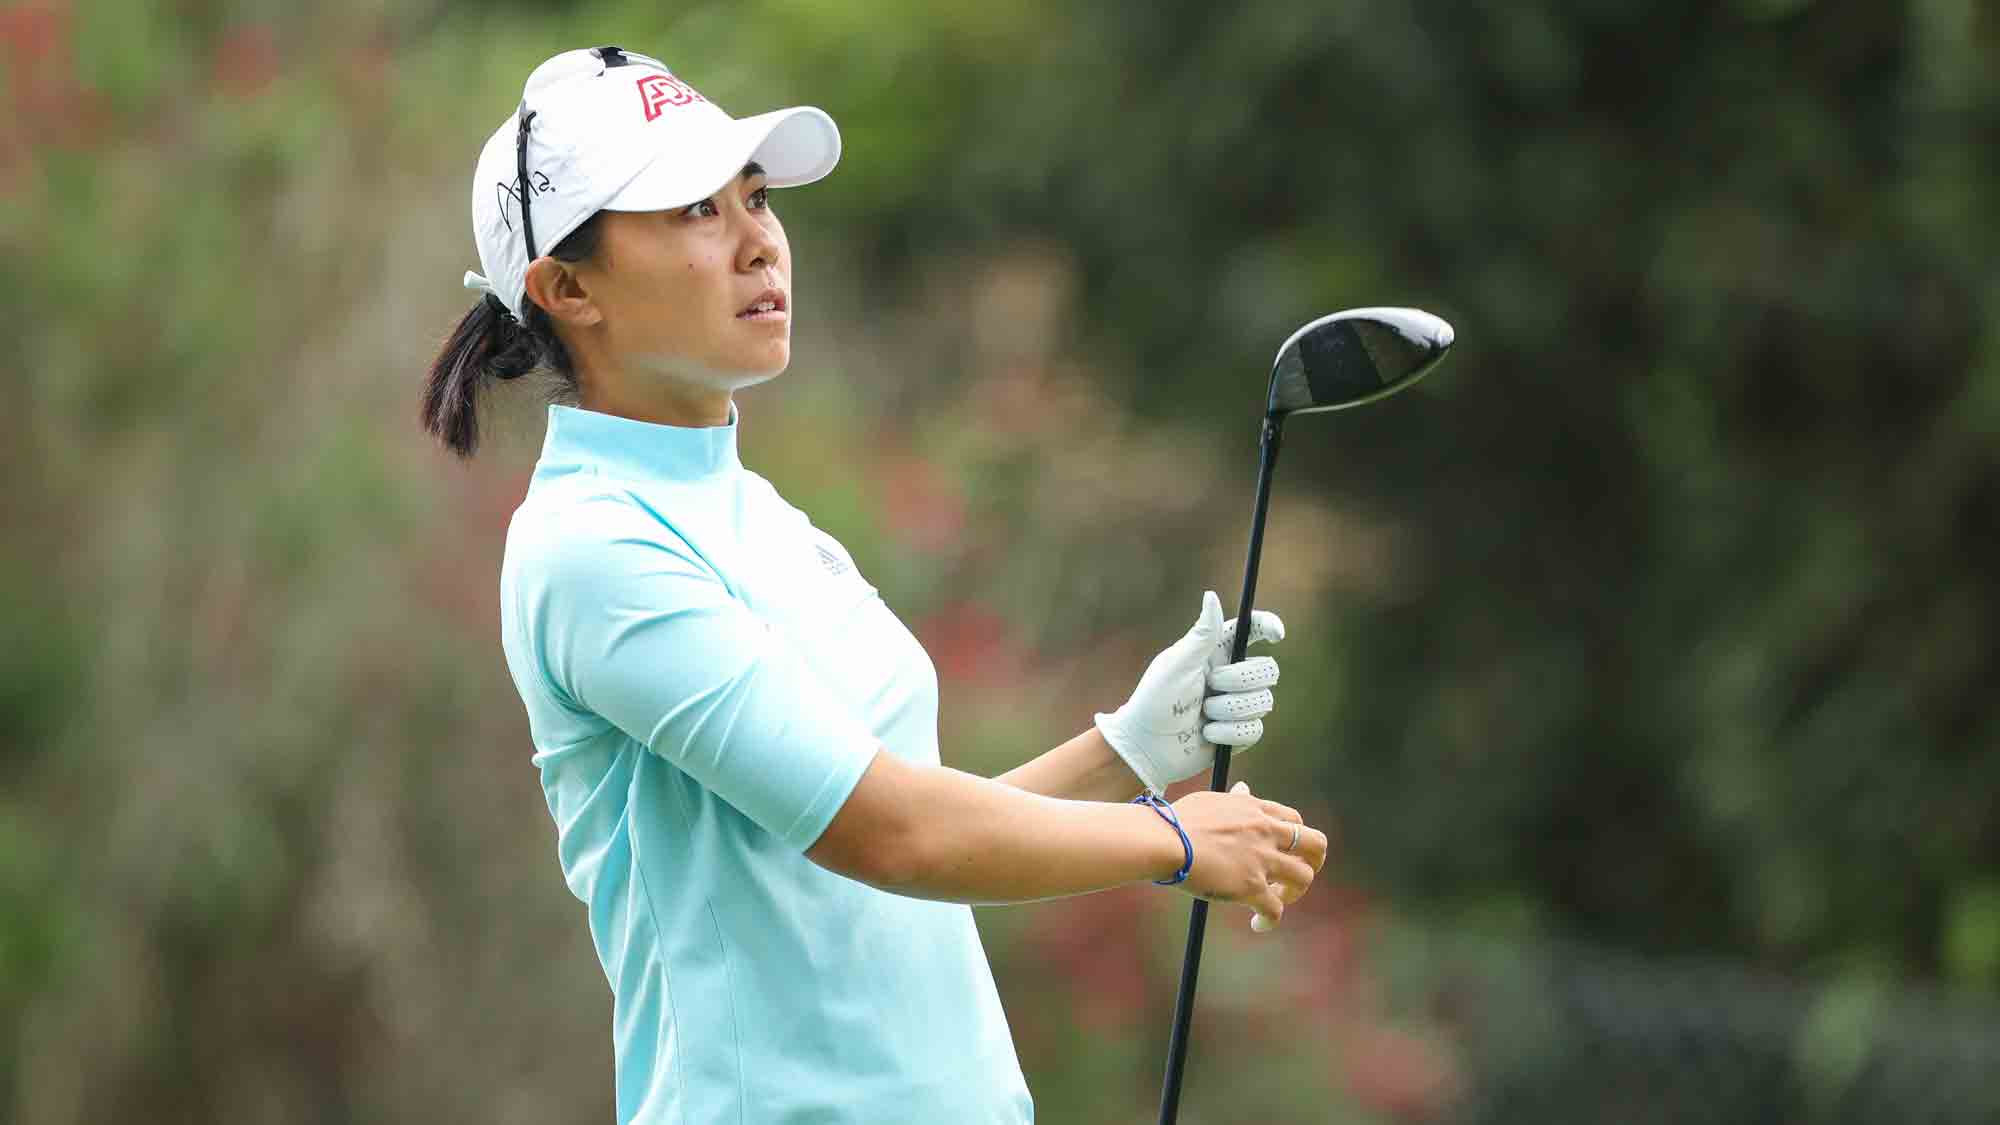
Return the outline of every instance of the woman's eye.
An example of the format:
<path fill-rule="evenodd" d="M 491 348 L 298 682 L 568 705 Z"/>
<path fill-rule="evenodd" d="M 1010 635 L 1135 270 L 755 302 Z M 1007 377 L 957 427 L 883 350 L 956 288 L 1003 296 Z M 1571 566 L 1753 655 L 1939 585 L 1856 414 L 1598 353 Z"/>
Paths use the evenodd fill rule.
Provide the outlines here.
<path fill-rule="evenodd" d="M 720 210 L 712 196 L 683 208 L 682 215 L 691 218 L 705 218 L 719 216 Z M 768 208 L 768 188 L 760 188 L 750 193 L 746 204 L 749 209 L 756 210 Z"/>

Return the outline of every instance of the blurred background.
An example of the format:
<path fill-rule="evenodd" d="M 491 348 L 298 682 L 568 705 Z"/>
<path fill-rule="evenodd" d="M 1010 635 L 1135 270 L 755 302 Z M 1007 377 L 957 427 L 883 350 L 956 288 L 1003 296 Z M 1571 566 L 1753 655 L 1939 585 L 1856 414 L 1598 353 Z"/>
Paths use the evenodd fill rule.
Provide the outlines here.
<path fill-rule="evenodd" d="M 799 263 L 791 372 L 742 398 L 744 459 L 846 544 L 941 668 L 946 762 L 993 775 L 1085 728 L 1192 619 L 1204 587 L 1236 600 L 1267 364 L 1293 327 L 1339 307 L 1410 303 L 1452 320 L 1461 342 L 1437 375 L 1396 400 L 1294 426 L 1273 504 L 1259 600 L 1288 621 L 1279 709 L 1238 775 L 1335 829 L 1339 855 L 1271 937 L 1220 910 L 1208 944 L 1183 1121 L 1707 1124 L 2000 1121 L 2000 9 L 1987 0 L 1094 3 L 579 2 L 42 0 L 0 4 L 0 246 L 15 263 L 0 515 L 0 1120 L 57 1123 L 610 1121 L 609 994 L 557 865 L 524 719 L 497 646 L 501 538 L 539 447 L 546 401 L 523 380 L 486 399 L 489 445 L 468 465 L 435 449 L 415 422 L 422 372 L 471 297 L 470 172 L 534 64 L 561 49 L 611 42 L 655 55 L 732 113 L 816 103 L 839 120 L 847 151 L 830 180 L 775 197 Z M 1179 894 L 1142 889 L 978 913 L 1042 1121 L 1152 1121 L 1187 911 Z"/>

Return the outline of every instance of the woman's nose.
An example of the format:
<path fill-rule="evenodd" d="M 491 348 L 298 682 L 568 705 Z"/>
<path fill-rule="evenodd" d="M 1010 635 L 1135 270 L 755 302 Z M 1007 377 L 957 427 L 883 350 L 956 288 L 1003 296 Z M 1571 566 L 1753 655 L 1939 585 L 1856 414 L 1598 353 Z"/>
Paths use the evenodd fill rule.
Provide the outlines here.
<path fill-rule="evenodd" d="M 767 228 L 753 217 L 746 217 L 745 221 L 747 225 L 739 254 L 739 268 L 748 271 L 777 266 L 780 252 L 777 240 Z"/>

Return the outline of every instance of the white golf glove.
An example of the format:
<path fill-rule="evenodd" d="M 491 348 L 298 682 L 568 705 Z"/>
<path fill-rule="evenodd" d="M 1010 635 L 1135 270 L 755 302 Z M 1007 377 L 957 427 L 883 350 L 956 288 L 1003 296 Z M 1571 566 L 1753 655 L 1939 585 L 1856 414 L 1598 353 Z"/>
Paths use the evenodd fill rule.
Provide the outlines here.
<path fill-rule="evenodd" d="M 1273 708 L 1271 688 L 1279 679 L 1278 663 L 1269 656 L 1251 657 L 1239 663 L 1228 664 L 1236 619 L 1224 620 L 1218 595 L 1208 590 L 1197 622 L 1185 636 L 1155 657 L 1142 676 L 1130 699 L 1113 713 L 1095 715 L 1096 726 L 1114 749 L 1152 793 L 1163 795 L 1167 786 L 1212 766 L 1217 745 L 1231 745 L 1233 753 L 1256 743 L 1264 733 L 1261 718 Z M 1252 612 L 1250 643 L 1283 640 L 1284 626 L 1275 614 L 1261 610 Z"/>

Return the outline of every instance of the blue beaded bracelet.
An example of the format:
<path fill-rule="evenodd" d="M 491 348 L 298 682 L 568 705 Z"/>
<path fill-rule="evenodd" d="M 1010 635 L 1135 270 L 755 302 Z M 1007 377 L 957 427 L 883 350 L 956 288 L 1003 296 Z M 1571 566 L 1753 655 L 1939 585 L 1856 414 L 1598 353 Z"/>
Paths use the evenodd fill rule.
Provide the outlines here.
<path fill-rule="evenodd" d="M 1156 885 L 1169 886 L 1184 882 L 1189 876 L 1194 858 L 1192 844 L 1187 834 L 1180 824 L 1172 806 L 1157 796 L 1149 792 L 1133 799 L 1131 803 L 1148 805 L 1173 827 L 1182 842 L 1185 854 L 1185 861 L 1173 878 L 1153 881 Z"/>

